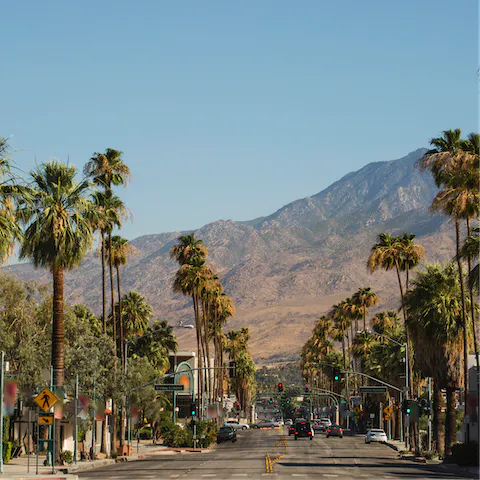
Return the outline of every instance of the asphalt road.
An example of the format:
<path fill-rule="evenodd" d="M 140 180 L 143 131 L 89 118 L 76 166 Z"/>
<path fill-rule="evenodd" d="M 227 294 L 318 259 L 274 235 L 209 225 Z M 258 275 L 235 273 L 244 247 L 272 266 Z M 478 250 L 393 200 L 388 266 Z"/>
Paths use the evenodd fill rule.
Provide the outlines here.
<path fill-rule="evenodd" d="M 311 442 L 308 438 L 300 438 L 296 442 L 293 436 L 284 435 L 284 431 L 272 430 L 238 431 L 238 439 L 236 443 L 228 442 L 219 444 L 215 450 L 205 453 L 186 453 L 171 455 L 152 455 L 145 460 L 128 463 L 121 463 L 78 474 L 81 479 L 172 479 L 176 478 L 189 479 L 236 479 L 245 478 L 256 479 L 270 477 L 276 479 L 310 478 L 315 479 L 404 479 L 439 479 L 476 478 L 476 476 L 453 468 L 440 465 L 427 465 L 397 458 L 397 453 L 386 445 L 378 444 L 365 444 L 362 436 L 326 439 L 323 434 L 317 434 Z M 265 458 L 267 454 L 274 458 L 284 454 L 273 466 L 273 473 L 265 473 Z"/>

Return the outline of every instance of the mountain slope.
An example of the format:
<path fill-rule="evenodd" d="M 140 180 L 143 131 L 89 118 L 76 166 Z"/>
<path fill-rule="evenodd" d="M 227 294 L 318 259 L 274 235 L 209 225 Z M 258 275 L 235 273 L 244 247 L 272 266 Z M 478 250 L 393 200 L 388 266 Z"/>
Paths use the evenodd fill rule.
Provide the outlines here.
<path fill-rule="evenodd" d="M 206 225 L 194 232 L 209 248 L 211 262 L 215 265 L 226 290 L 234 299 L 238 312 L 227 328 L 251 327 L 252 333 L 252 349 L 257 360 L 261 362 L 279 355 L 298 355 L 298 350 L 310 333 L 314 320 L 334 303 L 364 286 L 371 286 L 380 296 L 380 309 L 396 307 L 398 302 L 396 278 L 390 273 L 368 274 L 365 267 L 369 252 L 381 231 L 400 233 L 404 231 L 417 234 L 419 242 L 427 248 L 428 260 L 441 260 L 453 257 L 453 235 L 445 217 L 429 215 L 428 208 L 437 191 L 431 176 L 416 169 L 414 164 L 426 150 L 418 150 L 399 160 L 372 163 L 344 177 L 316 195 L 292 202 L 269 216 L 245 222 L 222 220 Z M 172 294 L 171 284 L 177 267 L 168 257 L 168 252 L 182 231 L 138 237 L 130 243 L 138 250 L 129 260 L 122 273 L 123 291 L 136 290 L 145 295 L 154 308 L 156 316 L 174 321 L 180 319 L 191 321 L 192 313 L 189 299 Z M 101 309 L 101 271 L 98 258 L 91 254 L 80 268 L 66 275 L 66 294 L 68 303 L 85 303 L 98 313 Z M 29 264 L 3 268 L 21 277 L 50 281 L 49 272 L 35 271 Z M 194 345 L 193 332 L 179 331 L 183 346 Z"/>

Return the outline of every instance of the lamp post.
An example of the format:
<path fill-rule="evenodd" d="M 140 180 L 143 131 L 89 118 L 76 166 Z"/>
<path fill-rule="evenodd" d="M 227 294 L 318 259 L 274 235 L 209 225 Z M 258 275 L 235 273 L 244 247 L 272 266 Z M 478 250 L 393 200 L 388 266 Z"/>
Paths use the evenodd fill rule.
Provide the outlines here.
<path fill-rule="evenodd" d="M 382 334 L 368 330 L 366 330 L 366 333 L 372 334 L 388 340 L 395 344 L 405 348 L 404 362 L 405 364 L 405 398 L 408 399 L 410 379 L 409 378 L 408 355 L 408 342 L 401 343 L 384 334 Z M 400 441 L 403 442 L 404 438 L 403 429 L 403 413 L 401 408 L 400 410 L 400 423 L 402 427 L 400 430 Z M 406 441 L 409 435 L 405 435 L 405 439 Z M 400 401 L 402 404 L 402 395 Z M 361 331 L 356 333 L 362 333 Z"/>

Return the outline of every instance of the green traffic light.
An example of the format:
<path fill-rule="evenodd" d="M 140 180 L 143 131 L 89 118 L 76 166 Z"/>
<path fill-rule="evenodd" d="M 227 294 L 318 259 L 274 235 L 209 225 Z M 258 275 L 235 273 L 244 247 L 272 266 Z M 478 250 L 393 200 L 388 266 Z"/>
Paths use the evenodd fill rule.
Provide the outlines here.
<path fill-rule="evenodd" d="M 411 408 L 407 408 L 406 411 L 407 414 L 410 414 L 411 412 Z"/>
<path fill-rule="evenodd" d="M 338 381 L 339 380 L 339 376 L 337 375 L 335 375 L 334 378 L 335 381 Z"/>

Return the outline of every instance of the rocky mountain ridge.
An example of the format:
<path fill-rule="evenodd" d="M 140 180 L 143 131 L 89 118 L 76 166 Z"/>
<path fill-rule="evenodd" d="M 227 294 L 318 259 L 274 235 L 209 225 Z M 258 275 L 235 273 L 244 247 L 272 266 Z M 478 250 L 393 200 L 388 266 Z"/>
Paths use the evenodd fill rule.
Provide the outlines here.
<path fill-rule="evenodd" d="M 210 260 L 215 266 L 228 294 L 234 298 L 238 313 L 229 323 L 227 328 L 249 327 L 252 332 L 252 349 L 256 360 L 261 363 L 280 356 L 295 356 L 309 335 L 316 318 L 327 310 L 334 303 L 348 296 L 360 287 L 370 286 L 380 295 L 380 309 L 395 307 L 398 302 L 396 279 L 389 273 L 368 274 L 365 267 L 369 252 L 380 232 L 401 233 L 405 231 L 417 234 L 417 241 L 426 247 L 428 261 L 450 259 L 453 254 L 453 235 L 447 217 L 429 214 L 429 207 L 437 189 L 429 173 L 422 173 L 414 166 L 425 150 L 420 149 L 398 160 L 370 163 L 358 171 L 348 174 L 318 194 L 291 202 L 270 215 L 247 222 L 220 220 L 206 225 L 195 231 L 195 235 L 203 240 L 210 250 Z M 140 236 L 130 243 L 138 250 L 121 272 L 124 291 L 135 290 L 145 295 L 154 308 L 156 317 L 191 322 L 193 314 L 189 299 L 173 293 L 171 286 L 177 265 L 169 259 L 168 252 L 183 231 Z M 101 271 L 98 257 L 91 253 L 79 268 L 66 274 L 66 299 L 68 303 L 84 303 L 97 313 L 101 311 Z M 50 273 L 22 264 L 3 268 L 20 277 L 50 282 Z M 193 332 L 177 330 L 183 346 L 194 346 Z"/>

